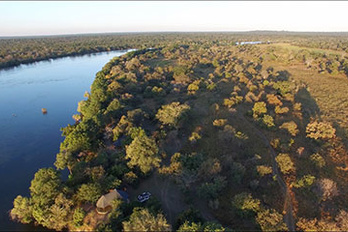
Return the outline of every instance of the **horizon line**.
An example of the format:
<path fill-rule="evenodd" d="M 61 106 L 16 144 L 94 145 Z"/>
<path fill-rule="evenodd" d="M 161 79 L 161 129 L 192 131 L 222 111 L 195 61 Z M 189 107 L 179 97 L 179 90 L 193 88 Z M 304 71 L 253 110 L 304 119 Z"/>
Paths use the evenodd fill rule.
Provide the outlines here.
<path fill-rule="evenodd" d="M 10 35 L 0 36 L 0 39 L 17 38 L 21 38 L 44 37 L 62 37 L 81 36 L 96 35 L 129 34 L 147 34 L 170 33 L 223 33 L 301 33 L 316 34 L 320 33 L 325 34 L 329 34 L 348 33 L 348 31 L 301 31 L 279 30 L 259 30 L 237 31 L 232 31 L 226 30 L 216 31 L 210 30 L 208 31 L 135 31 L 113 32 L 106 32 L 74 33 L 69 33 L 55 34 L 25 35 Z"/>

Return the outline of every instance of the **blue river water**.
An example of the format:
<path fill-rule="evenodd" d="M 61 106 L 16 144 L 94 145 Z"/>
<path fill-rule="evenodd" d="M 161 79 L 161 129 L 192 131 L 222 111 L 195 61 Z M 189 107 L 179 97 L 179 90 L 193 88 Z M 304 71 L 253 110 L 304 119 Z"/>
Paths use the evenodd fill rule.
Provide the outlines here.
<path fill-rule="evenodd" d="M 12 207 L 13 200 L 17 195 L 28 196 L 30 183 L 38 169 L 44 167 L 52 167 L 59 149 L 59 145 L 62 140 L 60 128 L 73 123 L 72 115 L 77 113 L 77 103 L 82 100 L 85 91 L 89 91 L 96 74 L 113 57 L 125 54 L 126 50 L 106 52 L 74 57 L 67 57 L 46 61 L 42 61 L 5 70 L 0 70 L 0 231 L 27 230 L 25 231 L 40 230 L 44 228 L 21 224 L 10 221 L 8 212 Z M 42 107 L 47 109 L 47 115 L 41 112 Z"/>

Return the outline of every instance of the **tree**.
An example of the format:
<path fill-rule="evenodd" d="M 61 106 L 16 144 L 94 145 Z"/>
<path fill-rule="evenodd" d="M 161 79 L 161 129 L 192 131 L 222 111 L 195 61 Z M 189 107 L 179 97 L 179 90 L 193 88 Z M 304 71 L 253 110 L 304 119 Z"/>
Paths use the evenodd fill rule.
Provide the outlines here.
<path fill-rule="evenodd" d="M 327 178 L 322 178 L 324 179 L 319 179 L 316 184 L 316 188 L 315 190 L 318 195 L 321 199 L 323 201 L 325 201 L 331 199 L 339 194 L 337 186 L 337 183 L 332 180 Z"/>
<path fill-rule="evenodd" d="M 203 224 L 199 222 L 197 223 L 189 221 L 185 221 L 178 229 L 177 231 L 182 232 L 194 231 L 213 232 L 221 232 L 225 231 L 225 229 L 221 224 L 212 222 L 207 222 Z"/>
<path fill-rule="evenodd" d="M 326 164 L 325 160 L 324 159 L 320 154 L 316 153 L 314 155 L 313 153 L 310 157 L 311 162 L 315 164 L 317 167 L 321 168 L 325 166 Z"/>
<path fill-rule="evenodd" d="M 267 114 L 265 114 L 262 119 L 262 123 L 268 128 L 274 127 L 275 126 L 273 117 Z"/>
<path fill-rule="evenodd" d="M 309 123 L 306 128 L 307 137 L 315 139 L 315 140 L 320 139 L 325 140 L 330 139 L 335 137 L 335 135 L 336 129 L 332 127 L 332 125 L 331 124 L 327 122 L 322 122 L 314 121 L 310 123 Z"/>
<path fill-rule="evenodd" d="M 242 193 L 235 195 L 232 201 L 232 205 L 239 211 L 237 211 L 241 216 L 245 216 L 250 215 L 251 212 L 256 213 L 260 210 L 260 200 L 258 199 L 254 199 L 250 193 L 242 192 Z"/>
<path fill-rule="evenodd" d="M 56 155 L 56 160 L 54 164 L 58 170 L 63 170 L 67 167 L 69 171 L 70 174 L 72 174 L 72 169 L 73 167 L 76 163 L 77 162 L 72 155 L 72 154 L 73 153 L 69 152 L 62 151 Z"/>
<path fill-rule="evenodd" d="M 81 208 L 77 208 L 74 210 L 73 219 L 74 225 L 77 227 L 79 227 L 83 225 L 83 220 L 86 214 L 86 212 Z"/>
<path fill-rule="evenodd" d="M 263 165 L 259 165 L 258 167 L 257 165 L 257 172 L 260 174 L 258 175 L 264 176 L 272 173 L 273 172 L 272 167 Z"/>
<path fill-rule="evenodd" d="M 179 228 L 179 227 L 187 222 L 187 224 L 192 223 L 190 224 L 194 223 L 198 225 L 204 222 L 203 218 L 201 216 L 200 211 L 191 207 L 190 208 L 180 213 L 177 217 L 175 225 L 175 228 Z"/>
<path fill-rule="evenodd" d="M 69 219 L 71 212 L 71 206 L 74 204 L 71 200 L 66 198 L 63 194 L 64 193 L 61 193 L 56 197 L 55 202 L 50 208 L 49 221 L 49 228 L 51 228 L 57 230 L 61 230 L 67 226 L 70 220 Z"/>
<path fill-rule="evenodd" d="M 253 117 L 256 118 L 263 114 L 267 113 L 266 103 L 264 102 L 256 102 L 253 107 L 252 109 L 253 113 Z"/>
<path fill-rule="evenodd" d="M 304 175 L 303 177 L 298 180 L 294 183 L 294 187 L 298 188 L 305 187 L 309 187 L 314 183 L 315 179 L 315 177 L 311 175 Z"/>
<path fill-rule="evenodd" d="M 36 172 L 34 178 L 31 182 L 30 191 L 31 197 L 33 204 L 34 204 L 40 207 L 43 206 L 49 206 L 54 203 L 55 199 L 59 193 L 60 191 L 61 180 L 60 180 L 58 172 L 52 168 L 43 168 Z"/>
<path fill-rule="evenodd" d="M 268 208 L 267 210 L 263 210 L 257 213 L 256 220 L 257 222 L 260 226 L 262 231 L 287 231 L 288 229 L 286 225 L 283 221 L 283 215 L 282 215 L 275 210 L 273 209 L 269 210 Z"/>
<path fill-rule="evenodd" d="M 276 159 L 276 163 L 277 162 L 280 169 L 283 174 L 288 174 L 293 171 L 295 170 L 294 164 L 291 159 L 289 155 L 284 153 L 280 153 L 275 159 Z"/>
<path fill-rule="evenodd" d="M 139 208 L 135 208 L 128 221 L 125 221 L 121 224 L 123 224 L 123 230 L 126 231 L 170 231 L 171 227 L 167 222 L 164 216 L 160 213 L 155 216 L 152 215 L 148 210 L 149 209 Z"/>
<path fill-rule="evenodd" d="M 126 147 L 126 158 L 131 160 L 128 162 L 128 166 L 132 167 L 137 166 L 138 166 L 143 173 L 147 173 L 152 170 L 153 167 L 159 167 L 161 160 L 159 156 L 158 155 L 158 148 L 154 139 L 150 138 L 144 134 L 142 136 L 138 136 L 134 138 L 134 139 L 130 145 Z"/>
<path fill-rule="evenodd" d="M 278 96 L 273 94 L 268 94 L 266 95 L 268 103 L 271 105 L 282 106 L 283 104 L 281 100 L 279 100 Z"/>
<path fill-rule="evenodd" d="M 221 190 L 225 187 L 227 183 L 226 178 L 221 176 L 218 176 L 214 178 L 212 182 L 206 182 L 201 185 L 198 189 L 198 192 L 200 196 L 202 196 L 207 199 L 216 199 Z"/>
<path fill-rule="evenodd" d="M 93 203 L 97 202 L 97 201 L 101 195 L 101 190 L 99 185 L 95 183 L 89 183 L 87 184 L 82 184 L 78 190 L 76 196 L 77 199 L 82 202 L 86 202 L 85 201 Z"/>
<path fill-rule="evenodd" d="M 299 132 L 298 128 L 297 130 L 297 124 L 293 121 L 289 121 L 291 122 L 286 122 L 284 123 L 280 126 L 278 127 L 281 129 L 286 129 L 289 133 L 290 134 L 293 136 L 296 136 Z"/>
<path fill-rule="evenodd" d="M 181 104 L 178 102 L 171 102 L 173 103 L 167 105 L 163 105 L 158 111 L 156 115 L 156 118 L 162 123 L 170 126 L 177 127 L 179 124 L 180 120 L 184 118 L 185 114 L 190 108 L 190 106 L 186 104 Z"/>
<path fill-rule="evenodd" d="M 10 213 L 12 220 L 16 220 L 22 223 L 31 223 L 32 221 L 32 208 L 31 204 L 30 199 L 26 197 L 22 197 L 21 195 L 18 195 L 15 199 L 13 203 L 14 206 Z"/>

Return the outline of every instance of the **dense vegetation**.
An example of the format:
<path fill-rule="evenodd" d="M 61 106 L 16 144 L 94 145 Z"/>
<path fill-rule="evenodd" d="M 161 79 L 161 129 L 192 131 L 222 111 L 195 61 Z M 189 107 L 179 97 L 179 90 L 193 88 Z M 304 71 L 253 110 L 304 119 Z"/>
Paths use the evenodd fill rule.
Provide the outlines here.
<path fill-rule="evenodd" d="M 348 88 L 347 72 L 348 68 L 347 56 L 339 49 L 329 50 L 323 45 L 309 44 L 308 48 L 296 46 L 309 37 L 301 34 L 242 34 L 229 41 L 230 33 L 217 34 L 157 34 L 141 35 L 137 41 L 138 35 L 129 35 L 126 47 L 153 47 L 149 49 L 141 49 L 113 59 L 97 73 L 87 100 L 78 103 L 78 115 L 74 115 L 75 124 L 62 128 L 62 134 L 65 138 L 56 157 L 55 168 L 42 168 L 36 173 L 30 187 L 30 196 L 26 197 L 19 195 L 14 201 L 11 217 L 23 223 L 35 223 L 57 230 L 67 228 L 71 230 L 149 230 L 208 231 L 253 230 L 273 231 L 282 230 L 348 230 L 348 201 L 345 194 L 347 190 L 347 124 L 348 112 L 336 113 L 338 103 L 347 106 L 347 97 L 344 92 L 337 92 L 337 83 Z M 112 211 L 105 217 L 98 217 L 94 205 L 101 195 L 114 188 L 127 188 L 132 194 L 143 187 L 156 189 L 151 199 L 145 203 L 136 202 L 133 195 L 130 203 L 118 200 L 113 203 Z M 271 44 L 234 46 L 234 41 L 241 41 L 246 38 L 262 38 L 267 41 L 273 39 Z M 331 36 L 327 43 L 337 43 L 345 47 L 344 38 Z M 68 169 L 70 174 L 66 181 L 60 174 L 63 169 Z M 320 82 L 325 82 L 328 92 L 321 92 Z M 144 43 L 146 36 L 153 38 L 153 42 Z M 326 105 L 327 97 L 336 104 Z M 103 39 L 112 41 L 112 36 Z"/>

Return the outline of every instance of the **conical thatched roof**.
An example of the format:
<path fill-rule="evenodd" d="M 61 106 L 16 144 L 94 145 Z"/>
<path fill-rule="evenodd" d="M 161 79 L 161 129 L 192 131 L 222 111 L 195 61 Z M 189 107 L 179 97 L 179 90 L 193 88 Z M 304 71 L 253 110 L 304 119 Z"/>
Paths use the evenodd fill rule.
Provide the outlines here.
<path fill-rule="evenodd" d="M 111 202 L 115 199 L 119 198 L 122 199 L 122 196 L 116 191 L 118 190 L 113 190 L 107 194 L 101 196 L 99 199 L 96 204 L 97 208 L 106 208 L 107 206 L 111 206 Z"/>

